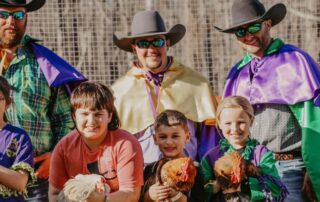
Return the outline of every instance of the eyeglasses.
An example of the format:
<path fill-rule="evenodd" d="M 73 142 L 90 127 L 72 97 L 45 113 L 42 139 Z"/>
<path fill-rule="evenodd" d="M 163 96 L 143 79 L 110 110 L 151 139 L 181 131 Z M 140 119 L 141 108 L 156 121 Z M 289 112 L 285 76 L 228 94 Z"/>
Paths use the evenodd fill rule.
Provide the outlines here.
<path fill-rule="evenodd" d="M 251 34 L 254 34 L 260 31 L 262 26 L 262 22 L 258 23 L 257 23 L 247 26 L 249 27 L 244 28 L 240 28 L 234 32 L 237 37 L 240 38 L 245 37 L 246 33 L 247 32 Z"/>
<path fill-rule="evenodd" d="M 26 13 L 24 11 L 20 11 L 10 12 L 1 10 L 0 13 L 0 18 L 4 19 L 8 19 L 9 17 L 10 16 L 14 16 L 12 17 L 16 20 L 19 20 L 20 21 L 24 19 Z"/>
<path fill-rule="evenodd" d="M 165 39 L 159 38 L 157 38 L 151 41 L 143 40 L 138 41 L 135 43 L 139 48 L 144 49 L 149 48 L 151 44 L 155 47 L 157 48 L 161 48 L 162 47 L 165 45 Z"/>

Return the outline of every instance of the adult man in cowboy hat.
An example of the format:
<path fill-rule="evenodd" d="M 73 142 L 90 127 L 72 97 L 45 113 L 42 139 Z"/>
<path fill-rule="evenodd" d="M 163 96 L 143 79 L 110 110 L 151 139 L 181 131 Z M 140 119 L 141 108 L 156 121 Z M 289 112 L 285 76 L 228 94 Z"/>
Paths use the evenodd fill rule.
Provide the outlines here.
<path fill-rule="evenodd" d="M 234 33 L 239 44 L 246 52 L 244 58 L 234 66 L 228 76 L 224 91 L 224 96 L 237 95 L 244 96 L 249 99 L 255 110 L 257 124 L 253 125 L 251 135 L 274 152 L 277 165 L 281 179 L 290 192 L 287 201 L 304 201 L 302 191 L 304 187 L 308 196 L 314 200 L 316 196 L 311 194 L 316 193 L 320 200 L 320 157 L 317 153 L 320 146 L 320 72 L 318 64 L 305 52 L 295 46 L 284 43 L 280 38 L 272 38 L 270 34 L 271 28 L 282 20 L 286 14 L 286 8 L 284 4 L 276 4 L 266 11 L 264 5 L 256 0 L 235 0 L 232 7 L 232 23 L 231 27 L 224 29 L 216 27 L 220 32 L 229 33 Z"/>
<path fill-rule="evenodd" d="M 197 133 L 203 142 L 199 149 L 200 155 L 204 154 L 209 146 L 215 145 L 219 138 L 213 134 L 214 128 L 204 123 L 214 122 L 215 118 L 213 97 L 211 88 L 207 80 L 197 72 L 175 61 L 173 57 L 167 55 L 167 50 L 181 40 L 185 34 L 185 27 L 180 24 L 175 25 L 168 31 L 166 31 L 164 21 L 158 12 L 153 10 L 147 10 L 136 13 L 133 19 L 131 27 L 131 36 L 121 37 L 114 35 L 114 43 L 121 49 L 132 53 L 137 56 L 137 61 L 134 61 L 129 71 L 112 85 L 115 97 L 115 104 L 117 108 L 123 129 L 127 130 L 136 136 L 139 140 L 144 152 L 144 160 L 146 164 L 156 161 L 161 157 L 160 152 L 153 139 L 153 128 L 151 127 L 157 115 L 166 109 L 174 109 L 184 113 L 189 120 L 189 126 L 192 138 L 185 148 L 185 153 L 195 159 L 197 158 L 198 140 L 196 138 L 196 129 L 202 128 L 203 134 Z M 172 151 L 174 152 L 174 144 L 170 142 Z"/>
<path fill-rule="evenodd" d="M 70 81 L 81 81 L 85 78 L 71 66 L 58 56 L 44 47 L 36 43 L 34 39 L 25 34 L 28 14 L 40 8 L 45 4 L 45 0 L 33 0 L 28 3 L 24 0 L 1 0 L 0 5 L 0 72 L 8 81 L 12 87 L 12 95 L 14 103 L 6 112 L 6 118 L 12 123 L 25 129 L 31 138 L 34 151 L 36 173 L 38 180 L 34 186 L 30 187 L 28 195 L 30 201 L 47 201 L 48 184 L 47 180 L 49 171 L 50 153 L 53 148 L 59 139 L 70 131 L 74 126 L 70 111 L 70 105 L 68 95 L 66 89 L 70 89 L 69 86 Z"/>

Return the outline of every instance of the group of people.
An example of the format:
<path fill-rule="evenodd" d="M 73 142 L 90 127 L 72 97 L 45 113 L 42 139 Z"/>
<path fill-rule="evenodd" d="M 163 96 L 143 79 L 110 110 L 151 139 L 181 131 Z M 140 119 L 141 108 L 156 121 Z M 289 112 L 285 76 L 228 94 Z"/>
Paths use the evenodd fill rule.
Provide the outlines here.
<path fill-rule="evenodd" d="M 111 192 L 100 192 L 88 201 L 233 201 L 318 201 L 320 197 L 320 158 L 316 151 L 320 144 L 320 66 L 304 51 L 278 38 L 273 38 L 270 33 L 272 27 L 282 21 L 286 14 L 286 5 L 279 3 L 266 10 L 263 4 L 257 0 L 235 0 L 231 8 L 232 22 L 229 28 L 214 27 L 220 32 L 233 34 L 242 49 L 246 51 L 245 56 L 231 70 L 227 78 L 222 100 L 218 102 L 208 81 L 202 75 L 167 55 L 167 51 L 184 37 L 186 30 L 183 25 L 177 24 L 167 31 L 164 21 L 159 12 L 152 10 L 140 11 L 134 15 L 131 27 L 131 35 L 124 37 L 114 34 L 113 39 L 116 46 L 135 55 L 136 59 L 125 75 L 121 77 L 109 88 L 99 83 L 87 81 L 85 77 L 68 63 L 25 33 L 28 13 L 41 8 L 46 0 L 34 0 L 28 3 L 24 0 L 1 0 L 0 6 L 0 103 L 0 201 L 57 201 L 58 195 L 62 193 L 66 182 L 79 174 L 97 174 L 102 175 Z M 181 157 L 190 157 L 194 163 L 197 172 L 193 186 L 189 191 L 181 191 L 157 181 L 157 166 L 162 159 L 177 159 Z M 237 155 L 238 168 L 231 170 L 231 176 L 225 175 L 228 169 L 223 167 L 221 173 L 216 169 L 221 159 L 229 155 Z M 245 175 L 241 170 L 243 162 L 248 171 Z"/>

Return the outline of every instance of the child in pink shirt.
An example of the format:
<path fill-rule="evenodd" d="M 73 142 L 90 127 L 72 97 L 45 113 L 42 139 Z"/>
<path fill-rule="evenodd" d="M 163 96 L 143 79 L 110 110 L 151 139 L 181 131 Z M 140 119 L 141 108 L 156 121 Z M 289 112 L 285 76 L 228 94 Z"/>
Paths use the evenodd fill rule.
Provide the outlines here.
<path fill-rule="evenodd" d="M 126 131 L 119 129 L 119 119 L 114 104 L 114 99 L 112 94 L 108 88 L 102 84 L 90 82 L 84 82 L 77 87 L 71 95 L 71 102 L 72 112 L 76 125 L 76 129 L 63 138 L 56 146 L 54 150 L 51 162 L 49 184 L 49 197 L 50 201 L 56 201 L 56 197 L 62 189 L 67 180 L 79 174 L 88 174 L 93 173 L 103 175 L 111 189 L 111 193 L 106 196 L 109 201 L 134 201 L 138 200 L 141 187 L 143 184 L 143 159 L 141 147 L 136 139 Z M 106 201 L 105 196 L 102 196 L 95 201 Z"/>

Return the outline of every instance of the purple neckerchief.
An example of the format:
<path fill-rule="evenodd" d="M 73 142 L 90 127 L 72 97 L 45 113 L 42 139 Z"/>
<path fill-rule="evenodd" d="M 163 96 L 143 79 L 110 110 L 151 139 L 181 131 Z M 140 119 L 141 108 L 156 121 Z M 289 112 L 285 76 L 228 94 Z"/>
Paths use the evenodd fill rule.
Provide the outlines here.
<path fill-rule="evenodd" d="M 169 56 L 168 57 L 167 64 L 164 69 L 164 70 L 158 73 L 152 73 L 151 71 L 147 71 L 145 75 L 145 78 L 146 82 L 150 82 L 153 81 L 154 83 L 154 92 L 156 96 L 156 99 L 158 99 L 159 93 L 159 87 L 160 87 L 164 77 L 164 75 L 172 64 L 173 62 L 173 57 Z M 146 84 L 146 89 L 151 107 L 153 114 L 154 118 L 156 118 L 157 114 L 156 110 L 156 106 L 153 101 L 151 93 L 149 89 Z"/>
<path fill-rule="evenodd" d="M 155 86 L 155 89 L 161 86 L 164 76 L 165 73 L 169 68 L 172 64 L 173 60 L 172 57 L 170 57 L 168 56 L 167 64 L 164 69 L 164 70 L 158 73 L 154 73 L 151 71 L 147 71 L 145 75 L 145 77 L 148 82 L 152 82 L 152 80 Z"/>
<path fill-rule="evenodd" d="M 150 71 L 146 71 L 148 72 L 145 75 L 145 77 L 148 82 L 152 82 L 153 80 L 154 85 L 157 86 L 161 86 L 162 80 L 163 82 L 164 72 L 160 72 L 155 74 Z"/>
<path fill-rule="evenodd" d="M 68 84 L 72 82 L 79 82 L 87 80 L 78 70 L 63 59 L 50 50 L 43 46 L 36 43 L 31 43 L 31 46 L 34 53 L 36 57 L 42 72 L 44 75 L 50 87 L 57 87 L 63 85 L 65 85 L 68 91 L 70 91 L 69 86 Z"/>
<path fill-rule="evenodd" d="M 292 45 L 286 44 L 281 47 L 278 51 L 273 54 L 267 55 L 260 59 L 254 58 L 242 68 L 238 69 L 238 64 L 233 67 L 228 76 L 224 91 L 224 97 L 235 95 L 240 95 L 248 98 L 251 104 L 269 103 L 282 104 L 290 104 L 290 105 L 313 99 L 315 105 L 320 107 L 320 72 L 319 65 L 306 53 L 300 49 Z M 254 75 L 250 77 L 250 71 L 253 70 Z"/>

